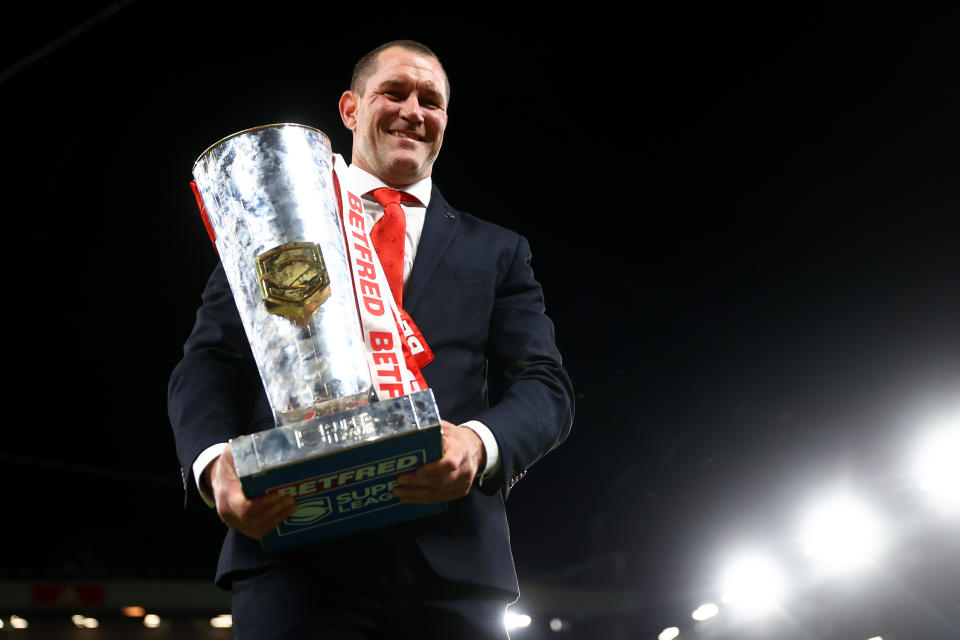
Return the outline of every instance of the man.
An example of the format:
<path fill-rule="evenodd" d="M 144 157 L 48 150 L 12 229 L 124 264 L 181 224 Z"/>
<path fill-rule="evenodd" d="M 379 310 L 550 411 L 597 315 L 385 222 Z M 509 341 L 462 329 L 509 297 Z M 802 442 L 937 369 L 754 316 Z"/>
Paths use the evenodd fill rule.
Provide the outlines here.
<path fill-rule="evenodd" d="M 450 91 L 446 74 L 437 57 L 421 43 L 400 40 L 377 48 L 357 63 L 350 89 L 342 94 L 338 108 L 345 126 L 353 132 L 351 190 L 363 194 L 371 224 L 385 214 L 372 192 L 385 185 L 406 193 L 402 206 L 406 215 L 402 292 L 397 293 L 436 357 L 421 371 L 435 394 L 443 421 L 443 457 L 399 478 L 395 495 L 405 502 L 450 503 L 444 514 L 320 545 L 306 551 L 266 557 L 256 541 L 297 509 L 289 497 L 244 498 L 235 473 L 227 439 L 270 427 L 271 415 L 222 267 L 211 276 L 184 357 L 170 379 L 169 410 L 183 467 L 192 470 L 195 482 L 188 482 L 188 499 L 200 494 L 230 528 L 218 564 L 216 583 L 233 591 L 235 638 L 396 638 L 415 634 L 423 638 L 506 638 L 502 617 L 506 605 L 518 596 L 504 507 L 509 490 L 530 465 L 565 439 L 573 419 L 573 392 L 554 342 L 552 323 L 544 314 L 541 290 L 529 266 L 529 247 L 521 236 L 451 208 L 431 181 L 432 169 L 443 142 Z"/>

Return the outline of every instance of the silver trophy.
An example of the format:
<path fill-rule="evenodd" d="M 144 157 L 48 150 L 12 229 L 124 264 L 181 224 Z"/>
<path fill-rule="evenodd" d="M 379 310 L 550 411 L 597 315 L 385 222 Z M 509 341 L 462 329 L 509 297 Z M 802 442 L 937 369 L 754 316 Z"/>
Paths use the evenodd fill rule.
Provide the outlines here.
<path fill-rule="evenodd" d="M 237 471 L 248 497 L 276 491 L 294 494 L 301 510 L 263 541 L 267 550 L 280 550 L 427 514 L 386 497 L 392 477 L 439 455 L 439 417 L 431 390 L 422 391 L 377 403 L 370 376 L 333 181 L 333 155 L 328 137 L 317 129 L 297 124 L 276 124 L 249 129 L 224 138 L 207 149 L 194 164 L 193 175 L 278 427 L 230 440 Z M 355 490 L 366 481 L 368 494 L 376 486 L 379 498 L 364 525 L 363 508 L 337 512 L 343 502 L 337 490 Z M 344 481 L 329 482 L 330 473 Z"/>

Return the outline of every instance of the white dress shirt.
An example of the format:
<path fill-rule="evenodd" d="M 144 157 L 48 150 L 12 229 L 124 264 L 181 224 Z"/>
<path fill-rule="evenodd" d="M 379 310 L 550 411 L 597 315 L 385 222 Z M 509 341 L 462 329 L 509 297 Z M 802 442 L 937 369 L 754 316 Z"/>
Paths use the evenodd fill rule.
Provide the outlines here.
<path fill-rule="evenodd" d="M 414 203 L 405 201 L 401 203 L 406 219 L 403 278 L 404 292 L 410 275 L 424 226 L 425 214 L 431 198 L 432 188 L 432 179 L 428 176 L 422 180 L 399 190 L 417 199 L 419 203 Z M 351 190 L 360 194 L 364 202 L 364 212 L 366 220 L 366 228 L 370 231 L 383 214 L 383 207 L 373 198 L 372 190 L 388 186 L 374 176 L 352 164 L 349 168 L 349 182 Z M 471 429 L 481 438 L 486 455 L 486 466 L 478 473 L 478 482 L 482 484 L 500 470 L 501 464 L 497 442 L 489 428 L 479 421 L 472 420 L 459 425 Z M 193 465 L 193 473 L 202 497 L 209 506 L 215 506 L 207 486 L 201 481 L 205 468 L 226 449 L 227 443 L 219 443 L 207 448 L 198 456 Z"/>

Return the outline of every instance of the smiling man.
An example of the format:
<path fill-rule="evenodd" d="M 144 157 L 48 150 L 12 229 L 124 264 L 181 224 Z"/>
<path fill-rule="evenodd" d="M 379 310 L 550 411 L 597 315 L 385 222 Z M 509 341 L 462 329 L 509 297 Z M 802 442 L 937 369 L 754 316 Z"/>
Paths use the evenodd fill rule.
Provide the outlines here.
<path fill-rule="evenodd" d="M 297 509 L 289 497 L 246 499 L 240 489 L 227 440 L 262 429 L 271 414 L 221 265 L 210 278 L 195 326 L 169 384 L 169 411 L 183 468 L 193 470 L 194 482 L 188 482 L 188 499 L 203 498 L 229 527 L 217 571 L 216 584 L 232 590 L 236 640 L 283 638 L 507 638 L 502 614 L 519 593 L 503 503 L 526 469 L 566 438 L 573 419 L 573 391 L 555 344 L 553 324 L 545 314 L 541 288 L 532 275 L 528 242 L 521 236 L 449 206 L 432 180 L 432 169 L 442 146 L 451 89 L 444 69 L 430 48 L 412 41 L 395 41 L 374 49 L 356 64 L 350 89 L 340 99 L 338 112 L 353 136 L 352 164 L 346 177 L 353 192 L 362 194 L 371 237 L 389 278 L 395 260 L 391 290 L 397 302 L 418 327 L 435 357 L 421 369 L 443 416 L 443 457 L 401 476 L 393 495 L 406 502 L 449 503 L 441 514 L 284 555 L 265 556 L 257 541 Z M 377 243 L 378 230 L 388 222 L 398 229 L 389 258 Z M 216 425 L 200 416 L 224 416 Z"/>
<path fill-rule="evenodd" d="M 447 121 L 446 109 L 449 99 L 449 87 L 444 70 L 437 59 L 425 49 L 418 50 L 393 46 L 364 58 L 359 64 L 350 90 L 345 92 L 340 101 L 340 112 L 345 125 L 354 133 L 352 152 L 353 165 L 379 178 L 390 187 L 405 187 L 431 176 L 433 165 L 441 148 Z"/>

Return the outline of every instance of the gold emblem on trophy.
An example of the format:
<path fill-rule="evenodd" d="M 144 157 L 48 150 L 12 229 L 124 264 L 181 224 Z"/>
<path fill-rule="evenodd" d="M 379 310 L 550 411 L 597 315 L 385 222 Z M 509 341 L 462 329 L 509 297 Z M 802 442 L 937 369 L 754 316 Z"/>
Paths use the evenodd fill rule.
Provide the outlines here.
<path fill-rule="evenodd" d="M 267 309 L 270 313 L 286 316 L 295 322 L 306 322 L 330 294 L 330 281 L 321 252 L 320 247 L 317 243 L 301 242 L 292 242 L 278 246 L 259 255 L 256 262 L 260 286 Z"/>

